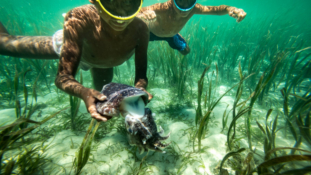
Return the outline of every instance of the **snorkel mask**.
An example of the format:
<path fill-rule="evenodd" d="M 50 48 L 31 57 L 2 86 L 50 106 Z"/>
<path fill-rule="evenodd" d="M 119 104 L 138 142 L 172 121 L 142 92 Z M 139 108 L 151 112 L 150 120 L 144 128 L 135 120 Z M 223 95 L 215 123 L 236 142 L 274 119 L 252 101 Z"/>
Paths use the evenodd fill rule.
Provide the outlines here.
<path fill-rule="evenodd" d="M 132 2 L 133 0 L 96 0 L 99 4 L 103 11 L 113 18 L 120 20 L 128 20 L 134 18 L 139 12 L 142 6 L 143 2 L 143 0 L 134 0 L 136 2 Z"/>
<path fill-rule="evenodd" d="M 180 4 L 179 6 L 177 2 L 176 4 L 176 0 L 174 0 L 175 6 L 181 11 L 186 12 L 191 10 L 195 5 L 197 1 L 198 0 L 195 0 L 193 4 L 191 6 L 187 7 L 182 7 Z"/>

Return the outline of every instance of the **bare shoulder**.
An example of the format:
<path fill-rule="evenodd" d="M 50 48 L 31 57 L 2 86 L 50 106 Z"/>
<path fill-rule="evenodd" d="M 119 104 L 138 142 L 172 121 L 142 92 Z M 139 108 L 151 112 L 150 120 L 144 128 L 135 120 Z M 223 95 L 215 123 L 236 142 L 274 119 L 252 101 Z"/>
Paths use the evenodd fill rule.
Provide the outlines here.
<path fill-rule="evenodd" d="M 202 4 L 197 3 L 196 4 L 193 11 L 195 12 L 193 13 L 196 13 L 201 12 L 204 8 L 204 6 L 200 5 Z"/>
<path fill-rule="evenodd" d="M 68 18 L 75 18 L 80 20 L 84 20 L 92 17 L 99 17 L 99 15 L 97 11 L 97 10 L 94 5 L 83 5 L 85 6 L 80 6 L 73 9 L 69 11 L 66 15 L 65 20 Z"/>
<path fill-rule="evenodd" d="M 83 5 L 85 6 L 80 6 L 73 9 L 68 12 L 65 17 L 64 29 L 66 29 L 66 27 L 71 28 L 80 28 L 80 29 L 88 27 L 92 24 L 95 25 L 93 24 L 99 23 L 100 19 L 100 17 L 95 6 L 91 5 Z"/>
<path fill-rule="evenodd" d="M 150 6 L 144 7 L 143 10 L 152 10 L 158 12 L 160 12 L 165 11 L 169 9 L 169 5 L 168 2 L 164 2 L 166 3 L 157 3 Z"/>
<path fill-rule="evenodd" d="M 158 3 L 157 7 L 156 8 L 157 10 L 162 11 L 166 11 L 170 9 L 170 5 L 169 2 L 164 2 L 166 3 Z"/>

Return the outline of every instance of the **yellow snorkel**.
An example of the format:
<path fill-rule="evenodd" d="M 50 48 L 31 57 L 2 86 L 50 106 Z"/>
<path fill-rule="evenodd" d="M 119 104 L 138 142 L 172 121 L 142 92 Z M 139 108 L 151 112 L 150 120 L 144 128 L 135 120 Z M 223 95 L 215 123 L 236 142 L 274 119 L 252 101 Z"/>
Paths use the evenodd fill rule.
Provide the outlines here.
<path fill-rule="evenodd" d="M 140 6 L 139 7 L 137 11 L 132 15 L 124 17 L 120 16 L 118 16 L 114 15 L 107 10 L 102 4 L 100 0 L 96 0 L 99 4 L 102 9 L 106 13 L 110 16 L 116 19 L 121 20 L 128 20 L 133 18 L 138 14 L 141 9 L 143 2 L 143 0 L 141 0 Z"/>

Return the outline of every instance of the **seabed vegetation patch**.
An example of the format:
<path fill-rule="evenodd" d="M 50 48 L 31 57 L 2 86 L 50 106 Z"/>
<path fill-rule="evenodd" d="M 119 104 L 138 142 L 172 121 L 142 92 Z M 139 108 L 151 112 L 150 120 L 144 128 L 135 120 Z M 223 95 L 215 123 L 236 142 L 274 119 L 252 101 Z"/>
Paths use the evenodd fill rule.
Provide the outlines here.
<path fill-rule="evenodd" d="M 151 152 L 140 155 L 137 148 L 129 145 L 126 136 L 126 131 L 121 117 L 113 119 L 105 123 L 99 123 L 91 119 L 80 99 L 68 95 L 58 90 L 54 84 L 58 60 L 25 59 L 0 56 L 0 106 L 1 110 L 0 131 L 0 174 L 213 174 L 307 174 L 311 172 L 311 115 L 311 42 L 305 40 L 305 31 L 288 24 L 291 22 L 282 20 L 285 14 L 279 13 L 276 17 L 263 20 L 247 20 L 240 24 L 221 24 L 216 28 L 196 19 L 190 21 L 181 33 L 186 39 L 192 51 L 189 55 L 183 56 L 163 42 L 150 43 L 148 54 L 148 63 L 149 91 L 155 96 L 148 106 L 155 114 L 157 125 L 162 127 L 165 131 L 171 131 L 170 144 L 166 149 L 166 154 Z M 27 34 L 25 24 L 31 24 L 31 30 L 33 35 L 52 35 L 44 30 L 46 25 L 35 21 L 30 11 L 26 21 L 21 21 L 16 10 L 0 8 L 5 17 L 0 19 L 12 34 L 21 35 Z M 114 68 L 114 82 L 134 85 L 134 61 L 131 57 L 125 64 Z M 85 87 L 92 87 L 90 73 L 80 70 L 76 77 Z M 55 31 L 61 28 L 61 22 L 56 26 L 51 26 Z"/>

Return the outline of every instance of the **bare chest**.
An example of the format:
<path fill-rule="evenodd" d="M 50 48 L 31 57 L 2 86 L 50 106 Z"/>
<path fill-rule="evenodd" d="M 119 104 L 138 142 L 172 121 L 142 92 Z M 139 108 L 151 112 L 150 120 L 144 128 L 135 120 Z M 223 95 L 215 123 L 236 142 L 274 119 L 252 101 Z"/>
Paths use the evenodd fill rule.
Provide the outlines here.
<path fill-rule="evenodd" d="M 187 18 L 177 19 L 176 17 L 168 16 L 166 17 L 158 17 L 156 21 L 150 30 L 155 34 L 158 36 L 163 37 L 171 37 L 175 35 L 180 32 L 185 25 L 189 19 Z"/>
<path fill-rule="evenodd" d="M 81 61 L 82 61 L 92 67 L 103 68 L 107 68 L 114 67 L 120 65 L 130 58 L 134 53 L 137 42 L 133 39 L 135 38 L 130 36 L 124 37 L 119 37 L 115 38 L 104 36 L 96 37 L 90 36 L 92 37 L 86 37 L 83 42 L 82 55 Z"/>

